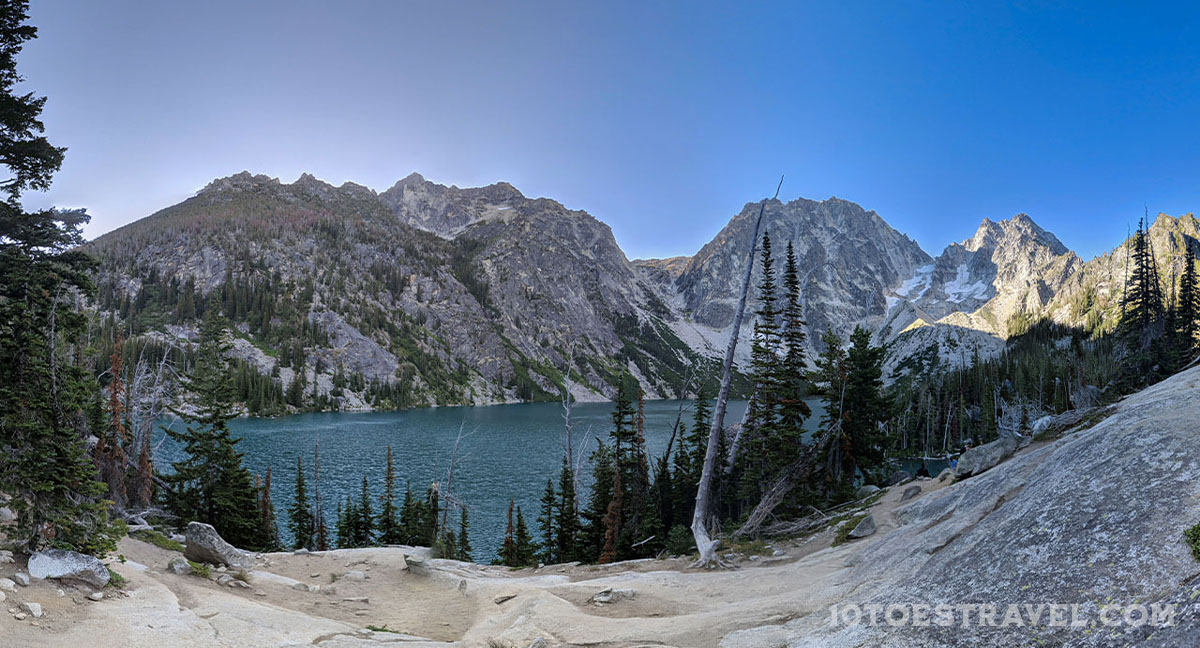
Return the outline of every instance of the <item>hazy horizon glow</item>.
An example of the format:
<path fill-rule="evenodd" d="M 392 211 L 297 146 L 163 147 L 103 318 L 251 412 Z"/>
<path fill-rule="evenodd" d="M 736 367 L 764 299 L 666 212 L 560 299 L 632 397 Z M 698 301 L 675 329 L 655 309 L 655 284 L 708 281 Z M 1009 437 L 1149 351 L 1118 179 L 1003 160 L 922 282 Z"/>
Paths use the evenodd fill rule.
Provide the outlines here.
<path fill-rule="evenodd" d="M 66 162 L 49 193 L 27 195 L 27 205 L 87 207 L 94 218 L 85 233 L 92 238 L 185 199 L 213 179 L 246 170 L 293 182 L 303 171 L 336 185 L 349 180 L 381 191 L 414 171 L 438 183 L 477 186 L 505 180 L 529 196 L 547 196 L 608 223 L 629 258 L 692 255 L 747 203 L 771 194 L 780 174 L 787 174 L 780 199 L 838 197 L 858 202 L 935 255 L 948 243 L 968 238 L 983 217 L 1001 220 L 1023 211 L 1086 259 L 1115 246 L 1144 209 L 1178 215 L 1200 208 L 1200 49 L 1193 45 L 1200 9 L 1184 3 L 1129 8 L 1086 3 L 830 3 L 826 4 L 518 3 L 255 2 L 161 3 L 34 0 L 30 19 L 41 32 L 17 60 L 28 91 L 49 97 L 43 117 L 51 143 L 68 147 Z"/>

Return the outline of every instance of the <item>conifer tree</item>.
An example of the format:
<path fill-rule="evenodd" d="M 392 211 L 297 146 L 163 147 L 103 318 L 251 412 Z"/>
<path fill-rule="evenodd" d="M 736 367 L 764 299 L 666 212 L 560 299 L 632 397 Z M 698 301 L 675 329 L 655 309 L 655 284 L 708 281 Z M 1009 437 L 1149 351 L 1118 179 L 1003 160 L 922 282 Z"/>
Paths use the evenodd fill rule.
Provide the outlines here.
<path fill-rule="evenodd" d="M 468 513 L 467 509 L 464 505 L 461 510 L 457 549 L 457 559 L 462 561 L 471 562 L 474 560 L 472 556 L 472 549 L 469 538 L 469 532 Z"/>
<path fill-rule="evenodd" d="M 381 544 L 402 544 L 404 540 L 395 500 L 395 478 L 392 448 L 389 444 L 387 451 L 387 461 L 385 477 L 384 493 L 382 497 L 382 504 L 377 524 L 379 535 L 378 539 Z"/>
<path fill-rule="evenodd" d="M 764 232 L 761 251 L 761 277 L 758 292 L 760 305 L 757 313 L 751 345 L 750 371 L 754 389 L 747 416 L 747 424 L 742 433 L 742 444 L 737 459 L 739 464 L 740 492 L 743 498 L 755 501 L 772 475 L 774 462 L 771 452 L 772 441 L 779 433 L 779 397 L 780 393 L 779 374 L 779 331 L 775 271 L 769 232 Z"/>
<path fill-rule="evenodd" d="M 36 36 L 36 28 L 27 24 L 28 2 L 14 1 L 0 5 L 0 163 L 6 170 L 0 183 L 0 374 L 0 493 L 9 494 L 17 519 L 15 528 L 5 529 L 10 544 L 32 551 L 53 544 L 99 555 L 114 547 L 114 533 L 103 498 L 105 490 L 75 424 L 94 402 L 94 378 L 72 362 L 70 350 L 83 344 L 84 317 L 72 305 L 73 295 L 92 291 L 89 274 L 96 264 L 77 247 L 83 243 L 81 228 L 90 218 L 82 211 L 47 210 L 27 213 L 20 202 L 24 190 L 46 190 L 61 164 L 65 149 L 52 146 L 44 136 L 40 116 L 45 100 L 30 93 L 16 95 L 16 85 L 24 79 L 16 71 L 16 57 L 26 42 Z"/>
<path fill-rule="evenodd" d="M 1141 219 L 1129 253 L 1132 270 L 1125 287 L 1125 292 L 1122 302 L 1122 319 L 1121 326 L 1126 337 L 1133 340 L 1135 348 L 1144 349 L 1155 336 L 1155 329 L 1162 319 L 1163 313 L 1163 303 L 1157 267 L 1149 237 L 1147 219 Z"/>
<path fill-rule="evenodd" d="M 272 468 L 268 466 L 264 480 L 259 491 L 259 507 L 261 523 L 264 530 L 265 540 L 264 551 L 279 551 L 283 548 L 279 536 L 276 515 L 271 494 L 272 482 Z"/>
<path fill-rule="evenodd" d="M 784 275 L 785 303 L 782 313 L 782 344 L 784 353 L 776 381 L 779 389 L 779 422 L 780 432 L 771 450 L 781 464 L 785 464 L 798 455 L 803 444 L 802 438 L 804 422 L 812 413 L 804 398 L 806 385 L 805 377 L 807 369 L 804 347 L 806 338 L 797 265 L 793 245 L 789 240 L 786 254 Z"/>
<path fill-rule="evenodd" d="M 520 566 L 514 534 L 514 510 L 515 500 L 511 499 L 507 511 L 507 522 L 506 529 L 503 541 L 498 553 L 498 560 L 500 564 L 511 567 Z"/>
<path fill-rule="evenodd" d="M 315 525 L 312 510 L 307 493 L 307 488 L 301 459 L 297 456 L 296 467 L 295 489 L 292 503 L 288 509 L 289 520 L 288 529 L 293 539 L 292 549 L 314 549 Z"/>
<path fill-rule="evenodd" d="M 514 554 L 518 566 L 529 566 L 536 564 L 536 548 L 535 543 L 528 529 L 520 506 L 516 507 L 516 524 L 514 534 Z"/>
<path fill-rule="evenodd" d="M 1197 286 L 1196 263 L 1194 248 L 1189 239 L 1186 245 L 1183 273 L 1181 277 L 1176 313 L 1176 327 L 1179 360 L 1178 365 L 1184 366 L 1195 357 L 1197 348 L 1196 342 L 1197 326 L 1200 321 L 1200 291 Z"/>
<path fill-rule="evenodd" d="M 126 484 L 127 475 L 125 445 L 128 441 L 128 433 L 125 424 L 125 388 L 122 375 L 123 371 L 122 353 L 123 345 L 123 337 L 119 332 L 110 357 L 109 373 L 110 377 L 107 416 L 108 420 L 105 428 L 99 432 L 95 449 L 95 457 L 101 479 L 108 486 L 108 496 L 118 509 L 124 508 L 128 499 Z"/>
<path fill-rule="evenodd" d="M 559 478 L 559 494 L 560 498 L 557 510 L 557 555 L 559 561 L 568 562 L 578 560 L 577 544 L 580 531 L 580 525 L 578 515 L 576 511 L 576 498 L 573 472 L 571 468 L 569 459 L 564 455 Z"/>
<path fill-rule="evenodd" d="M 871 345 L 869 331 L 857 325 L 850 338 L 851 346 L 847 354 L 847 372 L 843 423 L 842 448 L 842 463 L 847 477 L 852 478 L 857 470 L 866 471 L 880 467 L 883 461 L 881 423 L 889 416 L 889 403 L 883 391 L 882 376 L 883 348 Z"/>
<path fill-rule="evenodd" d="M 370 499 L 368 478 L 363 475 L 360 501 L 356 508 L 356 516 L 353 522 L 354 539 L 357 546 L 362 547 L 371 546 L 374 542 L 374 516 Z"/>
<path fill-rule="evenodd" d="M 557 562 L 558 550 L 559 545 L 557 523 L 558 517 L 557 512 L 558 502 L 552 480 L 548 478 L 546 482 L 546 487 L 540 502 L 541 506 L 537 522 L 542 535 L 539 544 L 538 558 L 545 564 L 552 564 Z"/>
<path fill-rule="evenodd" d="M 179 520 L 204 522 L 212 525 L 226 541 L 241 548 L 259 550 L 269 544 L 269 533 L 262 525 L 258 510 L 257 495 L 250 472 L 242 464 L 242 455 L 236 451 L 236 442 L 229 431 L 228 423 L 235 415 L 232 405 L 232 387 L 223 358 L 227 345 L 224 340 L 225 321 L 216 306 L 209 306 L 201 330 L 196 362 L 191 375 L 183 380 L 185 390 L 192 396 L 194 409 L 187 411 L 176 408 L 171 410 L 187 425 L 184 432 L 166 428 L 166 432 L 183 446 L 184 458 L 172 464 L 174 472 L 163 478 L 171 486 L 166 499 L 168 508 Z"/>

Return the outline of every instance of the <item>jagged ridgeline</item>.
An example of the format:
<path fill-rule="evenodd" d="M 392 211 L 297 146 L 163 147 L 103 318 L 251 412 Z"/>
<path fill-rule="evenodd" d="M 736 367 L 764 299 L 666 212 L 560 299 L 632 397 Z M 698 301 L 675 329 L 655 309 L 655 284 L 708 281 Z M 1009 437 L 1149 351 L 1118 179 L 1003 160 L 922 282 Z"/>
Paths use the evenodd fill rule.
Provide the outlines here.
<path fill-rule="evenodd" d="M 186 362 L 199 320 L 208 308 L 219 308 L 237 329 L 229 357 L 237 367 L 240 396 L 254 414 L 313 408 L 364 409 L 559 399 L 569 358 L 575 396 L 588 401 L 612 397 L 623 373 L 632 372 L 651 396 L 672 397 L 682 388 L 688 368 L 712 362 L 707 355 L 684 343 L 670 326 L 676 316 L 623 255 L 606 224 L 547 199 L 527 199 L 507 183 L 467 190 L 433 184 L 414 174 L 381 194 L 349 182 L 337 188 L 305 175 L 293 184 L 244 173 L 215 181 L 188 200 L 98 238 L 87 247 L 100 261 L 98 301 L 108 326 L 122 326 L 132 342 L 163 352 L 170 348 Z"/>

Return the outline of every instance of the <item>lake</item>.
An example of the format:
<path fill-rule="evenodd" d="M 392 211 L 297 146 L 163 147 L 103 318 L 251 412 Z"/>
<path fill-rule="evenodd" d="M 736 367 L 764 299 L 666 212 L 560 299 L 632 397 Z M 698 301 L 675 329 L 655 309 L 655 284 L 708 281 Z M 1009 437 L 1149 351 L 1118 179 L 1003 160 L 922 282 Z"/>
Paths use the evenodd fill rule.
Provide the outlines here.
<path fill-rule="evenodd" d="M 435 477 L 444 480 L 459 429 L 464 430 L 452 490 L 467 505 L 470 518 L 470 538 L 476 561 L 490 562 L 503 539 L 508 501 L 512 497 L 521 506 L 532 532 L 536 532 L 537 508 L 548 476 L 557 480 L 565 441 L 561 405 L 556 402 L 472 407 L 447 407 L 372 413 L 312 413 L 272 419 L 242 418 L 230 422 L 249 470 L 261 475 L 271 466 L 273 473 L 272 496 L 285 543 L 291 543 L 286 529 L 287 509 L 294 492 L 296 457 L 302 457 L 312 495 L 311 471 L 314 443 L 321 439 L 321 488 L 327 524 L 333 528 L 337 503 L 349 495 L 358 500 L 364 473 L 375 496 L 382 494 L 387 445 L 393 446 L 398 500 L 402 498 L 406 482 L 411 482 L 414 492 L 421 495 Z M 595 436 L 608 441 L 612 403 L 581 403 L 574 406 L 572 416 L 576 447 L 586 438 L 591 449 L 596 447 Z M 652 458 L 664 452 L 681 401 L 646 401 L 646 442 Z M 179 448 L 168 438 L 158 449 L 156 459 L 161 467 L 179 456 Z M 731 401 L 726 416 L 726 423 L 740 422 L 747 402 Z M 814 429 L 820 417 L 820 403 L 812 400 L 814 415 L 805 426 Z M 691 401 L 684 403 L 683 425 L 691 426 Z M 586 502 L 589 474 L 583 474 L 579 497 Z M 457 511 L 450 516 L 457 529 Z"/>

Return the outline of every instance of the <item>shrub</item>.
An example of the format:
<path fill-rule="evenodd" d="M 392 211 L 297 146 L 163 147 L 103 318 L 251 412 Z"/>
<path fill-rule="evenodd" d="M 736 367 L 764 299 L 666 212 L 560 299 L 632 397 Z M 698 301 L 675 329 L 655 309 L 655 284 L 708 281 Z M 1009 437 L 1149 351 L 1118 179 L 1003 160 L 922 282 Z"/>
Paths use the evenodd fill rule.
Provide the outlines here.
<path fill-rule="evenodd" d="M 1195 559 L 1200 560 L 1200 523 L 1197 524 L 1186 530 L 1184 534 L 1185 538 L 1191 549 L 1193 555 Z"/>

